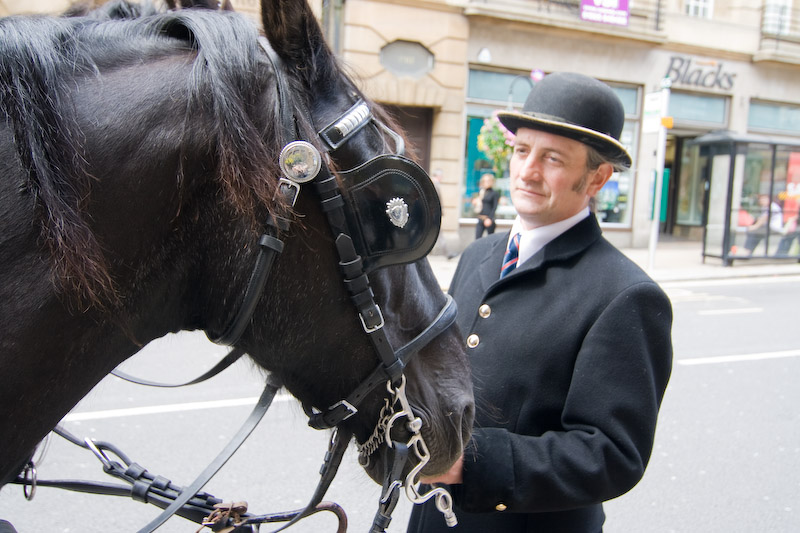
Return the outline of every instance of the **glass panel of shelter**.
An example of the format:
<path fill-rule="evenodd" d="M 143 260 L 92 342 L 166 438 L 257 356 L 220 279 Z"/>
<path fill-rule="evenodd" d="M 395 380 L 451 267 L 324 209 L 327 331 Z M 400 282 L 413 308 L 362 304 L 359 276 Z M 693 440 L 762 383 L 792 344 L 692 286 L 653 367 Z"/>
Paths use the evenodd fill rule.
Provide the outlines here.
<path fill-rule="evenodd" d="M 797 255 L 789 252 L 795 245 L 798 199 L 793 186 L 791 195 L 787 190 L 787 177 L 790 169 L 800 175 L 800 169 L 795 170 L 794 164 L 800 166 L 800 154 L 787 147 L 751 143 L 743 145 L 737 157 L 737 168 L 734 174 L 731 208 L 731 233 L 733 240 L 730 252 L 732 257 L 768 257 Z"/>

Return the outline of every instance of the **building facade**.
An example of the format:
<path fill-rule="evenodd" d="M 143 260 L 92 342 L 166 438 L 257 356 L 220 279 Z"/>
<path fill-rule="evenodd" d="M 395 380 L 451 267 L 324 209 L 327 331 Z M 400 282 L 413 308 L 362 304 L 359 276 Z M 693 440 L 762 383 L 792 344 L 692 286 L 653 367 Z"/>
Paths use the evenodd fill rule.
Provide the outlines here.
<path fill-rule="evenodd" d="M 761 134 L 793 146 L 800 138 L 800 10 L 789 0 L 491 0 L 312 0 L 326 29 L 329 42 L 369 96 L 387 106 L 407 131 L 415 156 L 428 171 L 442 170 L 443 233 L 450 251 L 465 247 L 474 237 L 473 197 L 481 174 L 492 171 L 492 164 L 478 148 L 478 135 L 497 109 L 521 106 L 533 82 L 551 71 L 577 71 L 607 82 L 622 99 L 627 114 L 622 139 L 634 158 L 632 170 L 615 175 L 598 196 L 596 210 L 606 237 L 620 247 L 645 247 L 652 237 L 652 212 L 657 211 L 662 232 L 700 241 L 707 221 L 710 182 L 691 157 L 693 140 L 712 131 L 725 130 L 740 134 Z M 753 156 L 740 207 L 749 209 L 769 181 L 769 192 L 782 202 L 800 195 L 800 156 L 789 146 L 779 154 L 763 152 L 760 165 Z M 62 10 L 67 2 L 55 0 L 0 0 L 0 13 Z M 505 191 L 498 211 L 500 230 L 512 223 L 514 212 L 507 195 L 507 179 L 502 172 L 497 186 Z M 234 7 L 258 19 L 259 0 L 233 0 Z M 656 174 L 663 174 L 662 196 L 656 201 Z M 661 114 L 672 118 L 670 130 L 661 130 Z M 665 87 L 669 87 L 668 107 L 660 109 Z"/>
<path fill-rule="evenodd" d="M 800 137 L 800 91 L 796 90 L 800 72 L 800 30 L 798 12 L 789 0 L 768 0 L 744 3 L 733 0 L 482 0 L 478 1 L 350 0 L 336 4 L 342 8 L 340 54 L 362 80 L 366 92 L 379 101 L 425 115 L 429 134 L 415 135 L 429 157 L 422 162 L 430 170 L 443 169 L 444 231 L 452 246 L 465 246 L 473 237 L 472 201 L 480 175 L 493 166 L 478 149 L 477 137 L 483 124 L 497 109 L 521 106 L 535 78 L 553 71 L 574 71 L 593 76 L 613 86 L 626 108 L 626 125 L 621 139 L 633 155 L 634 165 L 630 172 L 615 176 L 598 197 L 597 212 L 607 237 L 618 246 L 646 247 L 651 237 L 653 205 L 658 203 L 661 231 L 699 241 L 707 218 L 708 179 L 689 165 L 690 141 L 715 130 L 763 134 L 792 142 Z M 666 136 L 659 136 L 660 120 L 652 127 L 653 106 L 665 86 L 669 87 L 669 105 L 662 113 L 673 119 Z M 509 225 L 515 214 L 506 197 L 499 208 L 500 226 Z M 771 165 L 771 173 L 790 174 L 789 155 Z M 792 182 L 770 186 L 773 194 L 792 195 Z M 662 197 L 655 203 L 656 175 L 664 167 Z M 425 62 L 425 67 L 407 73 L 401 65 Z M 592 6 L 611 9 L 605 13 L 586 9 Z M 405 43 L 407 53 L 394 43 Z M 498 187 L 508 189 L 501 178 Z"/>

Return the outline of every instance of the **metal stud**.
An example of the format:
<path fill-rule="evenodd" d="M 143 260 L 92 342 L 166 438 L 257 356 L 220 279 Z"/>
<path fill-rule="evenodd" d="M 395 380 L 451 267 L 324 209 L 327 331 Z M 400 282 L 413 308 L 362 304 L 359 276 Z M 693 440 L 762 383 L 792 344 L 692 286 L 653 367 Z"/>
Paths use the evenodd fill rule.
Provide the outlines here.
<path fill-rule="evenodd" d="M 387 210 L 385 211 L 388 216 L 391 223 L 397 227 L 402 228 L 406 225 L 409 219 L 408 206 L 402 198 L 396 197 L 386 203 Z"/>
<path fill-rule="evenodd" d="M 472 334 L 468 336 L 467 341 L 467 346 L 471 348 L 474 348 L 478 346 L 480 342 L 479 336 L 476 334 Z"/>
<path fill-rule="evenodd" d="M 317 175 L 321 167 L 321 156 L 318 150 L 312 145 L 305 141 L 293 141 L 285 146 L 282 150 L 280 155 L 279 162 L 281 170 L 286 178 L 296 183 L 305 183 L 314 179 Z"/>

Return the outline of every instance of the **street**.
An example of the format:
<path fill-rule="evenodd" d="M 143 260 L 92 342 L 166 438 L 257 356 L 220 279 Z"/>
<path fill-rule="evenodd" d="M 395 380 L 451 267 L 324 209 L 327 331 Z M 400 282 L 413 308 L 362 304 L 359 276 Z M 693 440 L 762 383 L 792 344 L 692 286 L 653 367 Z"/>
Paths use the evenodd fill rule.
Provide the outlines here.
<path fill-rule="evenodd" d="M 632 492 L 607 505 L 607 532 L 800 532 L 800 392 L 795 381 L 800 372 L 800 343 L 797 324 L 798 278 L 753 278 L 736 280 L 664 284 L 673 304 L 675 319 L 673 334 L 676 361 L 661 413 L 654 452 L 645 478 Z"/>
<path fill-rule="evenodd" d="M 800 276 L 664 283 L 674 307 L 675 366 L 662 409 L 653 456 L 643 481 L 629 493 L 607 504 L 606 533 L 651 532 L 800 532 L 800 389 L 795 382 L 800 373 L 800 343 L 797 324 Z M 242 362 L 205 384 L 165 391 L 132 385 L 113 377 L 105 379 L 68 417 L 65 426 L 75 434 L 113 442 L 145 468 L 185 486 L 216 456 L 246 417 L 259 393 L 263 379 L 249 362 Z M 247 500 L 254 514 L 304 507 L 314 488 L 329 434 L 308 429 L 302 410 L 293 399 L 279 396 L 258 429 L 204 490 L 227 500 Z M 21 487 L 8 485 L 0 493 L 0 517 L 10 521 L 21 533 L 138 531 L 160 510 L 125 498 L 86 495 L 40 487 L 32 503 L 24 500 Z M 156 341 L 123 366 L 126 371 L 151 379 L 171 381 L 192 378 L 212 366 L 225 350 L 208 343 L 201 334 L 183 333 Z M 350 532 L 368 531 L 381 491 L 359 468 L 351 448 L 326 499 L 336 501 L 347 510 Z M 41 478 L 84 478 L 112 482 L 92 454 L 53 436 L 38 472 Z M 302 522 L 288 531 L 313 532 L 335 531 L 333 516 L 318 516 Z M 389 532 L 404 531 L 410 505 L 402 498 Z M 196 531 L 197 526 L 175 517 L 158 531 L 179 533 Z"/>

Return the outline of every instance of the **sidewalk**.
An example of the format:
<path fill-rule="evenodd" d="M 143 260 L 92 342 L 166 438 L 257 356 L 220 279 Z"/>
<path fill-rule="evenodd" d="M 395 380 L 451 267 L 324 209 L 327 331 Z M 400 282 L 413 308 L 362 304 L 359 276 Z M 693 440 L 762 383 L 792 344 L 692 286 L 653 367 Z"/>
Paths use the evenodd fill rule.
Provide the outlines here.
<path fill-rule="evenodd" d="M 764 259 L 736 260 L 732 266 L 724 267 L 720 259 L 708 258 L 703 262 L 702 243 L 694 241 L 663 241 L 658 243 L 653 260 L 653 269 L 649 268 L 651 260 L 648 248 L 622 249 L 623 252 L 647 272 L 657 282 L 721 279 L 769 276 L 800 275 L 800 263 L 796 260 L 768 260 Z M 447 288 L 454 273 L 459 258 L 448 259 L 441 255 L 430 255 L 428 258 L 443 288 Z"/>

